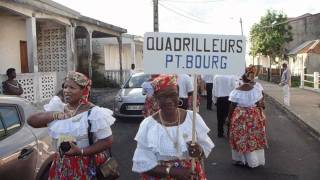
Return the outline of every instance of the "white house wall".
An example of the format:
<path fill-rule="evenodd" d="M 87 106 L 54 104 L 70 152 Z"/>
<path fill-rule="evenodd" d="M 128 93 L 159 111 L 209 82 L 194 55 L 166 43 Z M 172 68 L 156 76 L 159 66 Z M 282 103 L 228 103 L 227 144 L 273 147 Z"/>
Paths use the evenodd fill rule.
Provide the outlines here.
<path fill-rule="evenodd" d="M 143 71 L 143 46 L 141 45 L 136 45 L 135 50 L 136 59 L 134 60 L 136 60 L 135 65 L 136 63 L 136 71 Z"/>
<path fill-rule="evenodd" d="M 315 72 L 320 72 L 320 55 L 318 54 L 313 53 L 309 53 L 306 62 L 307 73 L 309 74 L 313 74 Z"/>
<path fill-rule="evenodd" d="M 290 57 L 289 60 L 289 64 L 290 70 L 292 74 L 292 75 L 297 76 L 299 76 L 304 70 L 304 56 L 306 55 L 302 54 L 300 54 L 294 57 Z"/>
<path fill-rule="evenodd" d="M 268 57 L 266 56 L 256 56 L 253 61 L 252 64 L 256 65 L 260 65 L 260 66 L 268 68 L 270 67 L 270 62 Z"/>
<path fill-rule="evenodd" d="M 119 58 L 119 49 L 118 45 L 106 45 L 104 46 L 105 52 L 105 70 L 118 70 L 120 69 Z M 122 68 L 125 69 L 130 69 L 131 65 L 131 47 L 128 45 L 123 45 L 122 48 Z"/>
<path fill-rule="evenodd" d="M 25 20 L 20 17 L 0 16 L 0 24 L 2 25 L 0 29 L 0 35 L 1 39 L 0 44 L 0 55 L 1 59 L 0 74 L 5 74 L 7 68 L 11 67 L 15 68 L 17 73 L 21 73 L 20 52 L 20 41 L 26 41 L 26 24 Z"/>

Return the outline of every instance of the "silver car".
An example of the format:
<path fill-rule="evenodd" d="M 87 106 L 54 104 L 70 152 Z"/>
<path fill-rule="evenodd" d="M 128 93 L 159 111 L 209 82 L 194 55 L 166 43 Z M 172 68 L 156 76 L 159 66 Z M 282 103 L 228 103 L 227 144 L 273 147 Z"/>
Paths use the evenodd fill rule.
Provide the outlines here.
<path fill-rule="evenodd" d="M 0 95 L 0 180 L 13 180 L 17 179 L 33 180 L 48 179 L 49 168 L 54 157 L 54 150 L 51 145 L 51 139 L 48 135 L 47 128 L 40 128 L 36 129 L 31 127 L 26 123 L 26 119 L 33 113 L 35 112 L 35 108 L 23 99 L 18 97 Z"/>
<path fill-rule="evenodd" d="M 117 117 L 143 117 L 142 111 L 145 100 L 145 95 L 142 94 L 142 86 L 141 88 L 142 83 L 150 79 L 150 75 L 149 74 L 139 73 L 135 73 L 128 79 L 119 91 L 115 97 L 114 104 L 114 116 Z"/>

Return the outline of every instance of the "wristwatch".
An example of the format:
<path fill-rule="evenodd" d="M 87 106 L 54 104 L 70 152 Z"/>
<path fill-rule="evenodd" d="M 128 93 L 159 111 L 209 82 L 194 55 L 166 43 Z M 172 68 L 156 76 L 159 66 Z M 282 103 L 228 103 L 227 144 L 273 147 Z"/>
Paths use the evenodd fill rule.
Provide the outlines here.
<path fill-rule="evenodd" d="M 165 171 L 166 170 L 167 177 L 168 176 L 170 176 L 170 171 L 172 166 L 167 166 L 169 167 L 166 167 Z"/>

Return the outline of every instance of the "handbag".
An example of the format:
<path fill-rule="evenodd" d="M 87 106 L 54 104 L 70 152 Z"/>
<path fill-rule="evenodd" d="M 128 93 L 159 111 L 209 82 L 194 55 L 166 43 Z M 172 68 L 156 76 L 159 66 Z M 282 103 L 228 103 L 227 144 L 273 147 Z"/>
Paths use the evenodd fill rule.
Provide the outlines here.
<path fill-rule="evenodd" d="M 104 163 L 100 165 L 96 165 L 95 168 L 96 174 L 96 178 L 99 180 L 112 180 L 117 179 L 121 176 L 120 175 L 118 168 L 119 166 L 117 161 L 113 156 L 112 158 L 111 148 L 108 148 L 107 150 L 103 152 L 105 156 L 107 159 Z M 93 134 L 91 131 L 91 123 L 88 117 L 88 133 L 89 145 L 91 146 L 93 143 Z M 94 158 L 92 157 L 90 161 L 94 164 Z M 91 112 L 91 108 L 88 112 L 88 116 L 89 116 Z"/>

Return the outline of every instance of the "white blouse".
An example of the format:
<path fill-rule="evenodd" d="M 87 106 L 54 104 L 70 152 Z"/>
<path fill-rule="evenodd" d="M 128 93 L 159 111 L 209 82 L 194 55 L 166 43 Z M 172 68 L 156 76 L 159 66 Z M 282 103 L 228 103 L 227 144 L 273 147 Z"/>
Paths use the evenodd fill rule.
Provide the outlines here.
<path fill-rule="evenodd" d="M 252 89 L 248 91 L 244 91 L 236 89 L 235 89 L 230 93 L 229 97 L 229 101 L 236 103 L 237 103 L 237 106 L 242 107 L 255 107 L 257 102 L 262 99 L 263 95 L 261 90 L 262 86 L 256 85 Z"/>
<path fill-rule="evenodd" d="M 264 91 L 264 89 L 262 85 L 258 82 L 255 82 L 255 83 L 254 87 L 260 89 L 258 90 Z"/>
<path fill-rule="evenodd" d="M 135 139 L 137 142 L 137 147 L 134 154 L 133 159 L 133 165 L 132 170 L 139 173 L 148 171 L 158 165 L 158 161 L 165 160 L 188 159 L 189 157 L 188 151 L 186 143 L 192 140 L 192 111 L 188 111 L 184 122 L 179 125 L 179 133 L 177 137 L 177 126 L 165 127 L 158 122 L 151 116 L 143 120 L 136 135 Z M 202 148 L 206 157 L 210 154 L 211 150 L 214 146 L 214 144 L 208 135 L 209 129 L 199 114 L 197 114 L 196 119 L 196 136 L 197 142 Z M 165 128 L 167 128 L 168 134 L 176 140 L 178 136 L 178 148 L 174 148 L 174 144 L 166 132 Z"/>
<path fill-rule="evenodd" d="M 88 111 L 80 113 L 75 116 L 68 119 L 62 120 L 57 120 L 53 121 L 48 124 L 48 133 L 53 139 L 54 145 L 57 149 L 58 145 L 58 141 L 59 137 L 64 136 L 69 136 L 73 137 L 76 141 L 77 145 L 81 148 L 85 148 L 85 147 L 89 146 L 88 133 L 88 119 L 90 119 L 91 125 L 91 132 L 93 132 L 93 138 L 95 143 L 99 139 L 103 139 L 112 135 L 112 131 L 110 126 L 115 122 L 115 118 L 112 116 L 113 112 L 107 108 L 103 108 L 96 106 L 91 109 L 90 115 L 88 117 Z M 66 106 L 61 102 L 57 101 L 57 99 L 53 98 L 54 101 L 51 100 L 48 105 L 44 105 L 45 111 L 57 111 L 61 112 L 61 106 Z"/>

